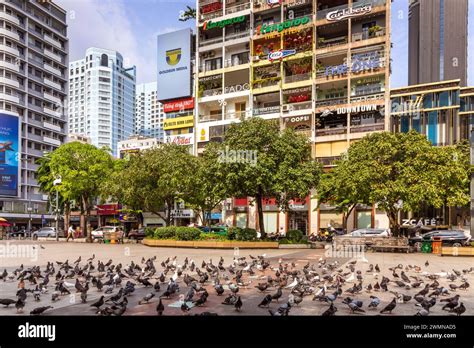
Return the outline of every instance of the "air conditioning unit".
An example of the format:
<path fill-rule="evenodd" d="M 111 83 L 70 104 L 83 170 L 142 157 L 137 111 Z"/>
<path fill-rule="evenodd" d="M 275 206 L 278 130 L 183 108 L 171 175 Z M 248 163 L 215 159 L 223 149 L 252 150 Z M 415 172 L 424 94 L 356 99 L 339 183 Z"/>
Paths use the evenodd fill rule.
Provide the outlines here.
<path fill-rule="evenodd" d="M 257 62 L 261 59 L 260 58 L 259 56 L 253 56 L 252 59 L 252 61 Z"/>
<path fill-rule="evenodd" d="M 282 112 L 289 112 L 293 110 L 293 106 L 290 104 L 286 104 L 282 106 Z"/>
<path fill-rule="evenodd" d="M 250 43 L 246 43 L 245 47 L 247 50 L 250 49 Z"/>
<path fill-rule="evenodd" d="M 208 53 L 208 57 L 214 57 L 215 55 L 215 51 L 209 51 Z"/>

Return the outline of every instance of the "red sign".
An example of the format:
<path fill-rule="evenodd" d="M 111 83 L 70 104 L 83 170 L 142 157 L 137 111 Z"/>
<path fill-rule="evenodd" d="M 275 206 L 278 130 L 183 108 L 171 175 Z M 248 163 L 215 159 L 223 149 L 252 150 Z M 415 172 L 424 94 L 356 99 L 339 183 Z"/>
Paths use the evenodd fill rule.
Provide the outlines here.
<path fill-rule="evenodd" d="M 170 102 L 164 103 L 164 111 L 165 113 L 177 111 L 182 111 L 192 109 L 194 108 L 194 98 L 190 98 L 175 100 Z"/>
<path fill-rule="evenodd" d="M 118 204 L 104 204 L 102 205 L 98 205 L 97 207 L 97 211 L 98 215 L 119 215 L 120 213 L 120 205 Z"/>
<path fill-rule="evenodd" d="M 248 204 L 248 200 L 247 197 L 243 197 L 245 198 L 234 198 L 234 206 L 245 206 L 245 208 Z"/>
<path fill-rule="evenodd" d="M 205 5 L 201 7 L 201 13 L 203 14 L 212 12 L 217 11 L 221 9 L 222 9 L 222 3 L 220 2 L 215 2 L 217 3 L 213 3 Z"/>

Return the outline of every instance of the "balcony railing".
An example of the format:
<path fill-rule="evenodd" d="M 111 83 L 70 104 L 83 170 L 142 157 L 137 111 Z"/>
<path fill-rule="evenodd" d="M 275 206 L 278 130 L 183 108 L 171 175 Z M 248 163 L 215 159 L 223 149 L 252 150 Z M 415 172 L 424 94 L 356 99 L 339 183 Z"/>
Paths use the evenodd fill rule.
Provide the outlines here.
<path fill-rule="evenodd" d="M 225 9 L 226 14 L 230 14 L 242 11 L 250 8 L 250 2 L 245 3 L 236 5 L 229 5 L 231 6 L 226 5 L 226 11 Z"/>
<path fill-rule="evenodd" d="M 377 124 L 365 125 L 351 126 L 350 129 L 350 133 L 359 133 L 368 132 L 379 131 L 383 131 L 385 126 L 384 125 L 383 123 L 379 123 Z"/>
<path fill-rule="evenodd" d="M 342 97 L 344 98 L 335 98 L 319 100 L 315 102 L 315 106 L 316 108 L 320 107 L 337 105 L 346 104 L 347 102 L 347 97 Z"/>
<path fill-rule="evenodd" d="M 369 95 L 380 95 L 380 94 L 382 91 L 380 86 L 378 85 L 374 86 L 370 86 L 356 90 L 355 91 L 355 97 L 364 97 L 369 98 Z"/>
<path fill-rule="evenodd" d="M 331 157 L 316 157 L 316 160 L 324 166 L 334 166 L 336 161 L 341 159 L 340 158 L 342 157 L 338 156 L 333 156 Z"/>
<path fill-rule="evenodd" d="M 304 136 L 309 138 L 312 137 L 312 131 L 310 130 L 296 130 L 295 132 L 298 134 L 304 135 Z"/>
<path fill-rule="evenodd" d="M 377 31 L 372 34 L 367 31 L 365 32 L 353 33 L 352 36 L 352 42 L 355 42 L 370 39 L 378 37 L 382 37 L 384 36 L 386 31 L 385 28 L 381 28 L 381 29 Z"/>
<path fill-rule="evenodd" d="M 210 115 L 210 114 L 208 115 L 199 115 L 199 122 L 207 122 L 218 121 L 222 120 L 222 114 L 216 114 Z"/>
<path fill-rule="evenodd" d="M 222 9 L 219 10 L 214 12 L 203 14 L 200 15 L 200 20 L 201 22 L 215 18 L 219 17 L 223 15 L 223 13 Z"/>
<path fill-rule="evenodd" d="M 253 82 L 253 87 L 256 88 L 262 88 L 279 85 L 280 79 L 267 79 L 269 80 L 257 81 Z"/>
<path fill-rule="evenodd" d="M 316 136 L 324 136 L 335 135 L 346 134 L 347 132 L 347 127 L 337 127 L 335 128 L 317 129 L 316 132 Z"/>
<path fill-rule="evenodd" d="M 249 37 L 250 35 L 250 33 L 248 29 L 247 31 L 246 31 L 235 33 L 228 35 L 225 36 L 225 41 L 228 41 L 241 38 Z"/>
<path fill-rule="evenodd" d="M 217 37 L 219 38 L 215 38 L 202 40 L 199 41 L 199 47 L 206 46 L 214 44 L 222 43 L 223 41 L 223 37 Z"/>
<path fill-rule="evenodd" d="M 312 78 L 312 74 L 313 73 L 309 72 L 308 73 L 292 75 L 290 76 L 285 76 L 284 78 L 284 82 L 286 83 L 290 83 L 308 80 Z"/>
<path fill-rule="evenodd" d="M 337 37 L 321 40 L 318 39 L 317 48 L 318 49 L 326 48 L 336 46 L 342 45 L 348 43 L 348 36 L 340 36 L 338 37 Z"/>
<path fill-rule="evenodd" d="M 237 66 L 250 63 L 249 62 L 248 58 L 247 60 L 239 59 L 234 59 L 230 58 L 225 60 L 225 67 L 230 67 Z"/>
<path fill-rule="evenodd" d="M 373 94 L 370 94 L 361 96 L 351 97 L 351 102 L 362 102 L 375 100 L 384 99 L 385 96 L 384 93 L 377 93 Z"/>
<path fill-rule="evenodd" d="M 222 88 L 214 88 L 216 89 L 211 89 L 203 91 L 202 93 L 202 97 L 206 97 L 220 95 L 222 94 Z"/>
<path fill-rule="evenodd" d="M 204 64 L 203 64 L 199 66 L 199 72 L 205 72 L 212 71 L 220 69 L 222 69 L 222 66 L 207 66 Z"/>
<path fill-rule="evenodd" d="M 247 117 L 248 113 L 247 111 L 235 111 L 233 112 L 226 112 L 224 115 L 225 120 L 240 119 L 244 119 Z"/>
<path fill-rule="evenodd" d="M 288 111 L 294 111 L 303 110 L 312 109 L 312 101 L 303 101 L 305 102 L 289 103 L 284 105 L 282 110 L 288 109 L 286 110 Z"/>
<path fill-rule="evenodd" d="M 275 113 L 279 113 L 280 111 L 280 106 L 271 106 L 267 107 L 255 108 L 253 110 L 253 115 L 255 116 L 269 114 Z"/>

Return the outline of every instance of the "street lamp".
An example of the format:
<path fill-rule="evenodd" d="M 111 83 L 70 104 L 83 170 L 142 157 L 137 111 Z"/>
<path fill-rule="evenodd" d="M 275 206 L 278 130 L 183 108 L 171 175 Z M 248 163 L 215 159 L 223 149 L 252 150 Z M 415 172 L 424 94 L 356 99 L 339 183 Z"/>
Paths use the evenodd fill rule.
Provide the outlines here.
<path fill-rule="evenodd" d="M 60 177 L 53 181 L 53 184 L 56 188 L 56 219 L 55 223 L 56 235 L 56 241 L 59 241 L 59 192 L 58 186 L 61 185 L 62 181 Z"/>
<path fill-rule="evenodd" d="M 31 214 L 33 209 L 31 206 L 31 199 L 30 188 L 28 180 L 29 172 L 28 164 L 31 157 L 28 155 L 24 155 L 24 157 L 21 157 L 21 161 L 26 163 L 25 169 L 26 171 L 26 179 L 25 183 L 26 189 L 26 194 L 28 201 L 28 205 L 27 210 L 29 214 L 29 216 L 27 232 L 31 235 L 32 223 L 32 219 Z"/>

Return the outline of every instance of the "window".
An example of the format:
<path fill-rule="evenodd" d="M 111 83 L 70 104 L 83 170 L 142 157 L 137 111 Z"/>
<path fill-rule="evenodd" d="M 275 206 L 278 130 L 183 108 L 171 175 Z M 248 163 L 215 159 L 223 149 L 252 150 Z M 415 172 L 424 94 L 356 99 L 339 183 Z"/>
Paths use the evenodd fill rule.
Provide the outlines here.
<path fill-rule="evenodd" d="M 102 54 L 101 57 L 101 66 L 106 66 L 107 68 L 108 64 L 108 56 L 106 54 Z"/>

